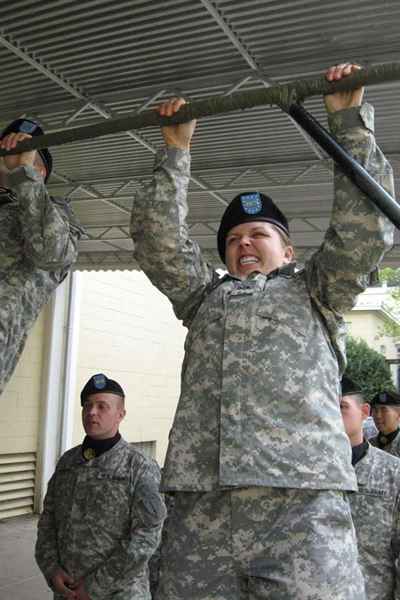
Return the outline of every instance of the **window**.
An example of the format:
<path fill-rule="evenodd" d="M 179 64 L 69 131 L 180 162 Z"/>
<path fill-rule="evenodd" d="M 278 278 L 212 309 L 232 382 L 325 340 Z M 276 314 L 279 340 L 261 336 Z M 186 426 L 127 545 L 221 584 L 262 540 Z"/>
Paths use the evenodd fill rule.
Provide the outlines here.
<path fill-rule="evenodd" d="M 131 444 L 135 449 L 136 450 L 140 452 L 145 456 L 149 458 L 156 459 L 156 441 L 148 441 L 144 442 L 131 442 Z"/>

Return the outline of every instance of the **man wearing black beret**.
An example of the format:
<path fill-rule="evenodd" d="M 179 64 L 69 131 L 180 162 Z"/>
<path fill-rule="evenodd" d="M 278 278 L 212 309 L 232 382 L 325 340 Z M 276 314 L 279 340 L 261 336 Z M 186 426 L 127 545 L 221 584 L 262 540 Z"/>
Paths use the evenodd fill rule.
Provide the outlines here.
<path fill-rule="evenodd" d="M 378 447 L 387 452 L 396 456 L 400 457 L 400 394 L 393 391 L 383 391 L 375 395 L 371 402 L 372 414 L 375 424 L 379 431 L 378 435 L 370 439 L 371 444 Z"/>
<path fill-rule="evenodd" d="M 158 465 L 135 450 L 119 433 L 119 426 L 125 415 L 125 394 L 120 384 L 99 372 L 90 378 L 81 391 L 82 421 L 86 436 L 81 444 L 66 452 L 61 458 L 49 483 L 42 514 L 39 521 L 35 556 L 41 570 L 55 594 L 55 600 L 136 600 L 150 600 L 148 562 L 159 543 L 162 525 L 166 512 L 163 500 L 159 492 L 160 472 Z"/>
<path fill-rule="evenodd" d="M 45 184 L 52 171 L 52 157 L 47 149 L 0 157 L 0 395 L 14 370 L 25 345 L 27 336 L 42 308 L 58 285 L 63 281 L 77 257 L 77 246 L 82 230 L 69 205 L 65 200 L 49 197 Z M 24 118 L 13 121 L 1 134 L 0 148 L 12 149 L 20 142 L 44 132 L 34 120 Z"/>
<path fill-rule="evenodd" d="M 343 492 L 357 489 L 350 448 L 343 426 L 339 407 L 340 381 L 345 365 L 346 330 L 343 313 L 353 308 L 357 295 L 366 288 L 371 274 L 393 242 L 393 226 L 337 167 L 334 176 L 334 198 L 330 223 L 322 244 L 302 268 L 296 267 L 287 219 L 263 190 L 243 191 L 229 204 L 221 221 L 217 239 L 219 254 L 228 272 L 222 277 L 205 259 L 197 243 L 191 239 L 186 217 L 188 212 L 187 193 L 190 180 L 190 146 L 196 123 L 162 127 L 165 144 L 156 157 L 152 182 L 137 194 L 133 205 L 131 227 L 135 259 L 153 283 L 171 300 L 176 315 L 188 327 L 181 383 L 181 394 L 170 434 L 161 490 L 174 493 L 174 505 L 162 554 L 158 600 L 262 600 L 364 600 L 364 593 L 351 514 Z M 362 103 L 363 89 L 325 96 L 329 125 L 337 140 L 393 195 L 392 169 L 375 142 L 372 106 Z M 358 70 L 356 65 L 344 64 L 328 68 L 326 79 L 339 80 Z M 158 107 L 161 116 L 172 116 L 186 101 L 176 97 Z"/>
<path fill-rule="evenodd" d="M 361 565 L 365 581 L 367 600 L 399 600 L 400 593 L 400 460 L 373 446 L 363 437 L 363 424 L 370 414 L 370 407 L 364 398 L 359 386 L 348 377 L 344 376 L 342 380 L 340 405 L 344 426 L 352 447 L 352 464 L 355 470 L 358 484 L 358 491 L 348 494 L 354 524 L 356 533 Z"/>

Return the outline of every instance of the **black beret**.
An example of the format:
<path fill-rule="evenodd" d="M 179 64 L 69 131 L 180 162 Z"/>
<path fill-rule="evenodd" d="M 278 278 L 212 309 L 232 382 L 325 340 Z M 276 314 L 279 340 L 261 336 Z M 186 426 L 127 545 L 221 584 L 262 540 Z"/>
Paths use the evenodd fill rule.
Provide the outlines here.
<path fill-rule="evenodd" d="M 109 393 L 118 395 L 125 399 L 124 391 L 121 386 L 115 381 L 111 379 L 107 378 L 107 376 L 101 373 L 92 376 L 85 385 L 80 394 L 81 403 L 82 407 L 84 403 L 89 396 L 98 393 Z"/>
<path fill-rule="evenodd" d="M 218 232 L 217 240 L 219 255 L 225 264 L 225 243 L 228 232 L 234 227 L 245 222 L 263 221 L 271 223 L 281 229 L 287 235 L 289 235 L 289 229 L 287 219 L 275 204 L 271 198 L 259 192 L 245 192 L 236 196 L 228 206 L 223 214 Z"/>
<path fill-rule="evenodd" d="M 371 406 L 400 406 L 400 394 L 393 391 L 384 391 L 376 394 L 373 398 L 371 402 Z"/>
<path fill-rule="evenodd" d="M 343 375 L 341 382 L 341 395 L 343 396 L 355 394 L 362 394 L 362 392 L 359 386 L 349 377 L 345 375 Z"/>
<path fill-rule="evenodd" d="M 32 136 L 39 136 L 45 133 L 38 123 L 30 119 L 21 118 L 15 120 L 6 127 L 1 134 L 0 139 L 3 139 L 7 135 L 11 133 L 16 133 L 20 132 L 28 134 Z M 48 149 L 39 149 L 38 152 L 46 168 L 46 173 L 45 182 L 49 177 L 52 170 L 53 162 L 52 157 Z"/>

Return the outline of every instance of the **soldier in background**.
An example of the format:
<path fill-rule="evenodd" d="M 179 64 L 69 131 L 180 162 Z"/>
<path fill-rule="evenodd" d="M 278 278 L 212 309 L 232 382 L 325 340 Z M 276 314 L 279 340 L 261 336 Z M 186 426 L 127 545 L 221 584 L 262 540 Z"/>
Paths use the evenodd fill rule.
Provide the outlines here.
<path fill-rule="evenodd" d="M 367 600 L 400 600 L 400 569 L 399 565 L 400 541 L 400 459 L 370 445 L 363 437 L 363 421 L 369 416 L 370 406 L 364 399 L 360 390 L 350 378 L 343 377 L 342 384 L 341 412 L 346 432 L 352 447 L 352 463 L 355 469 L 359 491 L 349 494 L 352 516 L 356 532 L 361 565 L 365 581 Z"/>
<path fill-rule="evenodd" d="M 77 257 L 77 243 L 83 231 L 66 201 L 50 197 L 45 184 L 52 171 L 52 158 L 48 150 L 44 149 L 0 158 L 0 394 L 14 371 L 24 347 L 27 336 L 37 317 L 55 289 L 64 279 Z M 21 141 L 43 133 L 39 125 L 30 119 L 18 119 L 10 124 L 2 133 L 0 147 L 6 149 L 13 148 Z"/>
<path fill-rule="evenodd" d="M 119 425 L 125 415 L 125 395 L 120 385 L 103 374 L 97 374 L 90 378 L 81 392 L 82 420 L 86 435 L 82 444 L 68 451 L 62 456 L 50 481 L 44 503 L 44 509 L 39 521 L 36 548 L 36 560 L 49 585 L 55 591 L 55 600 L 109 600 L 150 600 L 148 562 L 159 543 L 162 525 L 167 511 L 159 491 L 160 471 L 156 463 L 136 451 L 119 433 Z"/>
<path fill-rule="evenodd" d="M 162 532 L 160 543 L 156 551 L 151 558 L 149 562 L 149 579 L 151 596 L 152 600 L 155 600 L 159 583 L 162 557 L 161 552 L 161 548 L 166 546 L 167 541 L 168 523 L 168 516 L 172 513 L 174 505 L 174 494 L 164 494 L 163 497 L 167 512 L 167 516 L 164 522 Z"/>
<path fill-rule="evenodd" d="M 378 435 L 369 440 L 372 445 L 376 446 L 385 451 L 396 456 L 400 457 L 400 395 L 393 391 L 384 391 L 375 395 L 371 402 L 372 414 L 375 424 L 379 431 Z"/>
<path fill-rule="evenodd" d="M 135 259 L 153 283 L 171 300 L 175 313 L 188 329 L 182 373 L 181 394 L 170 436 L 161 490 L 174 493 L 174 509 L 170 515 L 157 596 L 161 600 L 257 600 L 274 598 L 288 600 L 363 600 L 364 592 L 351 513 L 343 492 L 357 489 L 349 442 L 343 428 L 339 405 L 341 374 L 345 365 L 345 324 L 342 314 L 352 308 L 358 294 L 367 287 L 370 274 L 393 243 L 393 226 L 336 166 L 334 179 L 335 193 L 331 222 L 322 245 L 302 269 L 295 269 L 287 219 L 269 197 L 256 191 L 239 194 L 226 209 L 218 233 L 218 250 L 229 273 L 222 277 L 205 261 L 197 244 L 189 237 L 187 220 L 187 194 L 190 172 L 190 145 L 195 126 L 193 122 L 162 128 L 166 148 L 157 154 L 152 182 L 137 194 L 133 206 L 131 228 Z M 363 89 L 326 96 L 329 124 L 338 141 L 393 195 L 392 169 L 375 143 L 372 106 L 361 105 Z M 347 64 L 329 68 L 326 79 L 334 81 L 351 74 L 358 67 Z M 173 99 L 159 107 L 160 115 L 171 116 L 184 104 L 184 99 Z"/>

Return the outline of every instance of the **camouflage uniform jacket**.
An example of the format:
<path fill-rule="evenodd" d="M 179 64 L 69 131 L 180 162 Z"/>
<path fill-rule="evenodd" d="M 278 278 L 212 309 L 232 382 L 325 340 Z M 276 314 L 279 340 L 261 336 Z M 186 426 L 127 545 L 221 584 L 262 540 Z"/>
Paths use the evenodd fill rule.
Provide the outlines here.
<path fill-rule="evenodd" d="M 397 457 L 400 457 L 400 432 L 399 432 L 392 441 L 380 449 L 383 451 L 393 455 Z M 376 436 L 368 440 L 374 446 L 379 447 L 378 442 L 378 436 Z"/>
<path fill-rule="evenodd" d="M 349 494 L 353 521 L 355 526 L 358 543 L 360 562 L 364 576 L 368 600 L 400 600 L 400 574 L 398 562 L 400 547 L 400 460 L 370 445 L 366 454 L 355 466 L 359 492 Z"/>
<path fill-rule="evenodd" d="M 43 307 L 56 287 L 64 278 L 77 256 L 77 243 L 82 231 L 70 208 L 65 201 L 50 198 L 42 179 L 32 167 L 19 167 L 9 175 L 11 191 L 0 192 L 0 394 L 12 374 L 23 350 L 28 333 Z"/>
<path fill-rule="evenodd" d="M 269 275 L 253 274 L 245 282 L 227 274 L 222 279 L 204 260 L 197 244 L 189 239 L 186 218 L 188 210 L 186 198 L 190 171 L 190 157 L 188 152 L 169 147 L 157 156 L 153 180 L 134 200 L 131 227 L 135 259 L 153 283 L 171 300 L 176 315 L 188 327 L 182 371 L 181 394 L 170 437 L 163 477 L 163 490 L 197 491 L 231 487 L 262 486 L 322 489 L 356 489 L 349 442 L 344 432 L 339 406 L 339 377 L 344 367 L 345 324 L 341 314 L 353 306 L 357 295 L 366 288 L 370 273 L 393 242 L 393 227 L 337 168 L 334 175 L 335 195 L 331 222 L 322 245 L 302 270 L 295 272 L 292 265 Z M 393 194 L 392 169 L 376 145 L 373 133 L 373 108 L 366 104 L 361 108 L 338 112 L 330 117 L 331 129 L 343 145 Z"/>
<path fill-rule="evenodd" d="M 136 451 L 122 438 L 113 448 L 96 458 L 87 462 L 82 456 L 81 445 L 71 449 L 62 456 L 50 481 L 38 527 L 38 535 L 35 554 L 38 565 L 49 583 L 51 577 L 58 568 L 62 568 L 76 580 L 83 577 L 85 588 L 91 600 L 150 600 L 147 561 L 157 548 L 160 538 L 162 524 L 166 514 L 165 506 L 159 491 L 160 471 L 155 462 L 148 459 Z"/>

